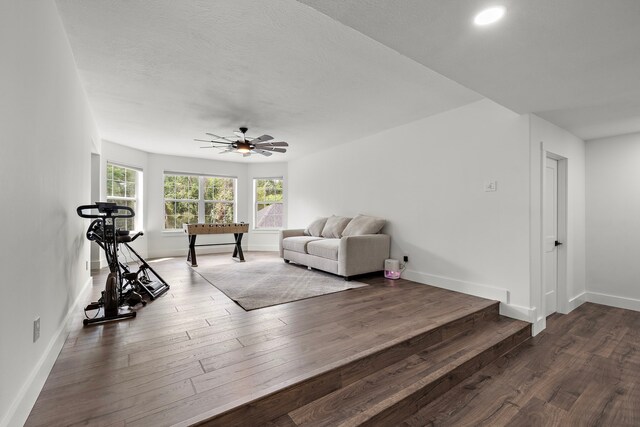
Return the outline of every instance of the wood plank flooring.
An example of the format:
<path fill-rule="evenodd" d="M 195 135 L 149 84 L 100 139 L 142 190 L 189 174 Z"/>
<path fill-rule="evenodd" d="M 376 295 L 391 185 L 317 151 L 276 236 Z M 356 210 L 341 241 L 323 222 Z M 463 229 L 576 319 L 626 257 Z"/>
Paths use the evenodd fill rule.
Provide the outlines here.
<path fill-rule="evenodd" d="M 587 303 L 567 315 L 554 314 L 547 320 L 547 329 L 461 383 L 405 420 L 401 425 L 408 426 L 640 426 L 640 313 L 631 311 Z"/>
<path fill-rule="evenodd" d="M 108 324 L 83 327 L 78 317 L 27 422 L 26 425 L 114 425 L 157 426 L 196 422 L 198 418 L 224 412 L 244 402 L 249 402 L 307 378 L 329 366 L 334 366 L 413 336 L 416 330 L 425 330 L 496 305 L 490 301 L 402 280 L 388 281 L 378 276 L 363 280 L 371 286 L 247 312 L 238 306 L 186 265 L 183 259 L 173 258 L 152 264 L 172 287 L 167 294 L 139 310 L 137 318 Z M 273 254 L 249 253 L 246 260 L 283 262 Z M 103 285 L 105 274 L 102 270 L 94 276 L 94 295 L 98 294 Z M 211 259 L 221 264 L 232 262 L 227 255 L 211 255 Z"/>
<path fill-rule="evenodd" d="M 387 281 L 379 276 L 362 279 L 372 286 L 248 312 L 242 309 L 186 265 L 181 257 L 152 264 L 172 286 L 169 293 L 139 310 L 137 319 L 82 328 L 80 313 L 26 424 L 32 426 L 96 425 L 101 426 L 144 426 L 189 425 L 249 402 L 256 402 L 305 379 L 313 382 L 313 374 L 394 344 L 421 331 L 428 331 L 470 313 L 481 313 L 495 305 L 489 301 L 403 280 Z M 640 426 L 640 313 L 586 303 L 570 314 L 549 317 L 547 330 L 475 373 L 429 403 L 409 409 L 403 418 L 393 413 L 393 425 L 414 426 L 566 426 Z M 337 378 L 311 383 L 318 396 L 305 396 L 314 400 L 336 392 L 335 383 L 353 383 L 353 390 L 376 385 L 354 372 L 344 371 Z M 270 425 L 292 426 L 308 417 L 303 409 L 290 411 Z M 283 262 L 272 253 L 248 253 L 247 260 Z M 293 387 L 290 394 L 282 394 L 274 404 L 285 410 L 289 400 L 300 399 Z M 94 274 L 94 296 L 102 289 L 105 275 L 103 271 Z M 386 375 L 388 365 L 370 356 L 370 367 Z M 232 262 L 227 254 L 207 256 L 220 265 Z M 454 325 L 442 337 L 462 331 Z M 303 408 L 311 402 L 298 401 L 295 408 Z M 403 353 L 388 352 L 384 358 L 394 357 Z M 266 424 L 257 419 L 249 425 Z"/>
<path fill-rule="evenodd" d="M 417 351 L 400 361 L 386 366 L 355 382 L 347 385 L 308 404 L 288 413 L 289 423 L 298 426 L 331 427 L 396 425 L 408 415 L 415 412 L 423 405 L 438 397 L 461 381 L 530 337 L 530 324 L 507 318 L 486 319 L 469 326 L 460 333 L 448 339 L 431 346 L 423 351 Z"/>

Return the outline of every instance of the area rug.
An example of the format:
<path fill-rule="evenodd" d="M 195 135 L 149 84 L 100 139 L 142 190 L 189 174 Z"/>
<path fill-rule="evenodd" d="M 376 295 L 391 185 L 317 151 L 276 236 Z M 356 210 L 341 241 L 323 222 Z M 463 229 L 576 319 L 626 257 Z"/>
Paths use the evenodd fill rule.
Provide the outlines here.
<path fill-rule="evenodd" d="M 282 262 L 248 262 L 208 266 L 199 261 L 200 266 L 192 269 L 247 311 L 352 289 L 367 286 L 363 283 L 355 281 L 346 281 L 341 277 L 314 270 L 308 270 L 306 267 Z"/>

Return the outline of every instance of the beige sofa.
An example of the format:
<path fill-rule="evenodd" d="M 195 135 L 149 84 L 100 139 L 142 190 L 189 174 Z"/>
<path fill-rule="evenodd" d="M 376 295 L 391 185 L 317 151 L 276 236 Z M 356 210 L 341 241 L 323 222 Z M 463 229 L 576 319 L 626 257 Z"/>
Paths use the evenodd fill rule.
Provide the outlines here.
<path fill-rule="evenodd" d="M 325 237 L 320 232 L 310 233 L 308 229 L 298 229 L 282 230 L 280 234 L 280 255 L 286 263 L 293 262 L 342 276 L 347 280 L 354 276 L 383 270 L 385 259 L 389 258 L 390 252 L 390 236 L 385 234 L 375 234 L 349 233 L 345 236 L 341 232 L 324 233 Z M 382 224 L 377 231 L 384 225 L 384 219 Z M 366 227 L 360 230 L 367 231 Z"/>

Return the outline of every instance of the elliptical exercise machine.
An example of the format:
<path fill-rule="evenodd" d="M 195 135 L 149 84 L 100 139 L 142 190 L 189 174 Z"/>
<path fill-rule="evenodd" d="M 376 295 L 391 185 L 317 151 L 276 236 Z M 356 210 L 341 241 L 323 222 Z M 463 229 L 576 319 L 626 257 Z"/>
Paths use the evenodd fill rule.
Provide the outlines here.
<path fill-rule="evenodd" d="M 84 325 L 136 317 L 136 312 L 132 311 L 120 313 L 120 307 L 124 306 L 133 307 L 139 304 L 146 305 L 146 301 L 141 296 L 141 292 L 148 294 L 152 300 L 166 292 L 170 287 L 129 244 L 141 236 L 142 232 L 130 236 L 128 231 L 116 229 L 116 218 L 132 218 L 135 214 L 132 208 L 108 202 L 97 202 L 93 205 L 84 205 L 77 208 L 78 215 L 83 218 L 93 219 L 86 233 L 87 240 L 96 242 L 104 251 L 110 272 L 106 281 L 105 288 L 100 299 L 96 302 L 90 303 L 85 309 L 85 315 L 87 311 L 104 309 L 104 316 L 83 319 Z M 135 272 L 131 272 L 126 262 L 120 261 L 118 253 L 120 244 L 124 244 L 130 252 L 137 257 L 140 268 Z M 98 210 L 98 214 L 84 213 L 94 209 Z M 150 276 L 154 276 L 156 280 L 152 280 Z"/>

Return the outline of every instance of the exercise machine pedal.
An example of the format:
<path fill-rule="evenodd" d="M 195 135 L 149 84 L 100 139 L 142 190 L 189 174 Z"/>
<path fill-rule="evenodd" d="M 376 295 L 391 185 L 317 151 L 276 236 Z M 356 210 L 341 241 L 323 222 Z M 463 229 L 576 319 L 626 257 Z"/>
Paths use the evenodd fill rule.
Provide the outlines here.
<path fill-rule="evenodd" d="M 142 288 L 150 297 L 153 300 L 168 291 L 169 287 L 168 285 L 159 281 L 151 281 L 146 283 L 143 281 L 138 282 Z"/>

